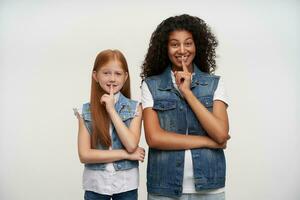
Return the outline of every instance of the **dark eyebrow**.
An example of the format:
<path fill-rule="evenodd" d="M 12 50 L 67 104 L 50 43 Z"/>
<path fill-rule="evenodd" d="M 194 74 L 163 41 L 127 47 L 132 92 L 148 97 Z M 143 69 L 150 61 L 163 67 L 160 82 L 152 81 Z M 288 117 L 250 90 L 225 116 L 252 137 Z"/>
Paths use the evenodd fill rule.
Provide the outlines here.
<path fill-rule="evenodd" d="M 174 41 L 178 42 L 179 40 L 172 38 L 168 40 L 170 41 L 168 42 Z M 188 38 L 183 41 L 192 40 L 194 39 L 191 37 Z"/>
<path fill-rule="evenodd" d="M 190 39 L 193 40 L 193 38 L 191 36 L 189 39 L 188 37 L 185 41 Z"/>

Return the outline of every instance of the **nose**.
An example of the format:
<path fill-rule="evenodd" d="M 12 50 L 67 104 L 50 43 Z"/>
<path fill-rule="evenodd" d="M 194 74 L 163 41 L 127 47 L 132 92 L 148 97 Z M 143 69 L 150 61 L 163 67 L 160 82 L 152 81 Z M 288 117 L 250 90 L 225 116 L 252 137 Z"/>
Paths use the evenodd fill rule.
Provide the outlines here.
<path fill-rule="evenodd" d="M 185 49 L 184 44 L 181 44 L 180 47 L 180 53 L 183 54 L 185 53 Z"/>
<path fill-rule="evenodd" d="M 113 73 L 110 77 L 110 81 L 113 82 L 115 81 L 115 75 Z"/>

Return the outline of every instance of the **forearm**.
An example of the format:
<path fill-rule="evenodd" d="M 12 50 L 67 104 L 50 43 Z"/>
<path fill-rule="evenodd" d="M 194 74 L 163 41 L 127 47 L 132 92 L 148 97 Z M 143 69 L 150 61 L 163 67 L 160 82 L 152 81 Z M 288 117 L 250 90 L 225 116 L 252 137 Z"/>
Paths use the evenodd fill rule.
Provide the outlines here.
<path fill-rule="evenodd" d="M 221 145 L 212 140 L 210 137 L 197 135 L 189 135 L 181 134 L 174 132 L 169 132 L 160 127 L 160 123 L 158 118 L 158 114 L 151 108 L 147 108 L 143 110 L 144 121 L 144 125 L 145 137 L 147 142 L 150 147 L 163 150 L 181 150 L 197 148 L 223 148 L 223 144 Z"/>
<path fill-rule="evenodd" d="M 128 152 L 134 152 L 135 150 L 138 146 L 139 138 L 137 138 L 135 134 L 131 132 L 131 131 L 124 123 L 116 111 L 114 109 L 109 112 L 109 113 L 111 120 L 115 128 L 119 138 L 124 146 Z"/>
<path fill-rule="evenodd" d="M 122 149 L 114 150 L 106 150 L 92 149 L 91 146 L 91 138 L 89 133 L 84 124 L 83 118 L 79 117 L 78 118 L 79 129 L 78 132 L 78 150 L 79 158 L 82 163 L 105 163 L 112 162 L 120 160 L 127 159 L 129 155 L 128 152 Z"/>
<path fill-rule="evenodd" d="M 79 157 L 81 162 L 84 163 L 108 163 L 120 160 L 126 159 L 128 158 L 128 154 L 125 150 L 119 149 L 121 150 L 104 150 L 92 149 L 88 149 L 84 150 L 80 149 L 79 152 Z"/>
<path fill-rule="evenodd" d="M 178 133 L 161 130 L 162 131 L 157 131 L 156 133 L 148 134 L 152 136 L 151 137 L 147 137 L 147 132 L 146 135 L 146 140 L 148 144 L 151 148 L 154 148 L 164 150 L 182 150 L 198 148 L 222 148 L 222 145 L 220 145 L 207 136 L 188 135 L 178 134 Z"/>
<path fill-rule="evenodd" d="M 195 97 L 191 90 L 184 92 L 184 96 L 189 105 L 195 114 L 198 120 L 211 138 L 220 144 L 226 142 L 229 138 L 228 132 L 229 130 L 227 115 L 227 113 L 221 115 L 226 117 L 224 118 L 226 119 L 221 119 L 216 116 L 212 113 Z"/>

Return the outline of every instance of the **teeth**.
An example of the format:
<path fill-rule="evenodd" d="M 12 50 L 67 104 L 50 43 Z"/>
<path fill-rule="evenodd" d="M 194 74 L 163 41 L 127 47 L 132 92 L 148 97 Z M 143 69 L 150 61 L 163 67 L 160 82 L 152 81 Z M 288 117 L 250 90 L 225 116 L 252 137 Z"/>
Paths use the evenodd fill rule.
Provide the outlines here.
<path fill-rule="evenodd" d="M 183 59 L 187 59 L 188 56 L 176 56 L 176 58 L 180 60 Z"/>
<path fill-rule="evenodd" d="M 180 57 L 176 59 L 181 62 L 183 60 L 185 63 L 187 61 L 187 57 L 182 58 Z"/>

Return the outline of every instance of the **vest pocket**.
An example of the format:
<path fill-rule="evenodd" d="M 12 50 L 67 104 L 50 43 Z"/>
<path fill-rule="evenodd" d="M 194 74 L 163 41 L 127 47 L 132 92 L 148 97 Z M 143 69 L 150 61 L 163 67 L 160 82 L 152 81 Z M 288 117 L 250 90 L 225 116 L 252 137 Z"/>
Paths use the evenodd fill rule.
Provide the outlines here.
<path fill-rule="evenodd" d="M 154 102 L 153 109 L 158 110 L 164 111 L 174 109 L 176 108 L 176 100 L 172 99 L 159 99 L 155 100 L 154 98 Z"/>
<path fill-rule="evenodd" d="M 176 100 L 172 99 L 154 99 L 154 102 L 153 109 L 157 112 L 161 128 L 162 127 L 168 131 L 175 131 L 177 126 L 176 123 L 177 117 L 178 115 L 176 107 L 177 107 L 177 103 Z"/>

